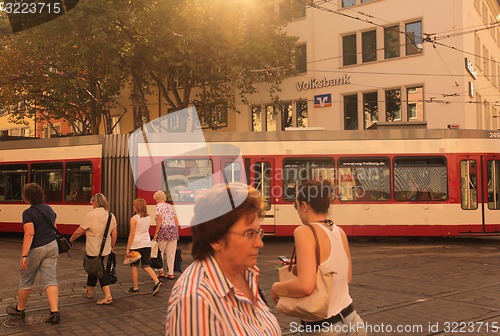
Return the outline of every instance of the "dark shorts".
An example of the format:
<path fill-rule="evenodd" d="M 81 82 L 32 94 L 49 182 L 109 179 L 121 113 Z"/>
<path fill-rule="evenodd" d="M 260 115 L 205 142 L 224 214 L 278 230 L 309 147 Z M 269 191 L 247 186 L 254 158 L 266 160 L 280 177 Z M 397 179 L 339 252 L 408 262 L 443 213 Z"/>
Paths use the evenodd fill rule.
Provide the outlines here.
<path fill-rule="evenodd" d="M 141 255 L 141 259 L 140 259 L 135 262 L 130 264 L 131 267 L 138 267 L 141 262 L 143 268 L 146 267 L 150 267 L 151 261 L 150 257 L 151 253 L 151 247 L 144 247 L 146 248 L 135 249 L 130 251 L 136 251 L 140 253 Z"/>

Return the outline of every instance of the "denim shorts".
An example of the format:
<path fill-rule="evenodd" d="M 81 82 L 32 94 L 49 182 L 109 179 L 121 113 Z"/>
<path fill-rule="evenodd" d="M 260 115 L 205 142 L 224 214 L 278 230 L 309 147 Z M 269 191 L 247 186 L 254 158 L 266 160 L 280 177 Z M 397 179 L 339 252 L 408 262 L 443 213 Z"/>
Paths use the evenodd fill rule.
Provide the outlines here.
<path fill-rule="evenodd" d="M 146 267 L 150 267 L 151 261 L 150 257 L 151 253 L 151 247 L 143 247 L 145 248 L 134 249 L 130 251 L 136 251 L 140 253 L 141 255 L 141 259 L 140 259 L 135 262 L 130 264 L 131 267 L 138 267 L 140 262 L 141 263 L 143 268 Z"/>
<path fill-rule="evenodd" d="M 37 274 L 40 272 L 42 284 L 46 289 L 49 286 L 56 286 L 58 285 L 56 277 L 57 263 L 59 254 L 56 239 L 49 244 L 30 249 L 27 260 L 27 270 L 20 270 L 20 277 L 19 288 L 23 290 L 32 288 Z"/>

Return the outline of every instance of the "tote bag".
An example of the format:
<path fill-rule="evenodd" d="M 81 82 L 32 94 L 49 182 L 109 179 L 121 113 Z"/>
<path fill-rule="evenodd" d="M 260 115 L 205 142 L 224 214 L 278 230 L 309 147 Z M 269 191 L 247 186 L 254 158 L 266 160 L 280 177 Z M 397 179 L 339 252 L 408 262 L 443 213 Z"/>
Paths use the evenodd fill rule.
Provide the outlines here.
<path fill-rule="evenodd" d="M 310 295 L 298 298 L 286 297 L 287 296 L 280 297 L 276 307 L 280 312 L 289 316 L 295 317 L 305 321 L 317 321 L 328 318 L 328 309 L 331 298 L 333 287 L 333 277 L 335 273 L 324 265 L 320 265 L 320 256 L 319 245 L 315 230 L 310 224 L 306 224 L 313 232 L 316 244 L 316 258 L 317 262 L 316 281 L 316 286 L 314 290 Z M 290 264 L 279 269 L 279 282 L 288 280 L 296 277 L 296 264 Z M 291 259 L 296 261 L 295 253 L 294 249 Z"/>

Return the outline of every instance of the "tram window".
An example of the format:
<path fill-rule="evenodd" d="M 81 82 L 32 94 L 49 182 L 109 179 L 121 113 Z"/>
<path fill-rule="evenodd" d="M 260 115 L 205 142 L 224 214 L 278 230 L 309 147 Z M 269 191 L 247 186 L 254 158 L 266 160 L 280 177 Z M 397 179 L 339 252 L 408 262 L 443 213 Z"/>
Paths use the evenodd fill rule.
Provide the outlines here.
<path fill-rule="evenodd" d="M 487 163 L 487 190 L 488 204 L 488 208 L 492 210 L 500 210 L 500 160 L 488 160 Z"/>
<path fill-rule="evenodd" d="M 167 201 L 179 202 L 194 202 L 207 190 L 212 187 L 212 161 L 209 159 L 168 159 L 163 162 L 163 167 L 164 181 L 166 188 Z"/>
<path fill-rule="evenodd" d="M 257 162 L 252 166 L 252 170 L 254 178 L 253 187 L 260 192 L 264 206 L 264 210 L 271 210 L 271 166 L 269 162 Z"/>
<path fill-rule="evenodd" d="M 445 157 L 400 157 L 394 159 L 394 197 L 396 201 L 410 202 L 415 201 L 437 201 L 448 199 L 447 186 L 447 169 Z"/>
<path fill-rule="evenodd" d="M 27 182 L 28 174 L 28 168 L 25 164 L 23 165 L 0 165 L 0 201 L 22 201 L 22 190 L 24 186 Z"/>
<path fill-rule="evenodd" d="M 37 183 L 41 186 L 45 193 L 45 201 L 50 202 L 61 202 L 62 200 L 63 167 L 62 163 L 44 163 L 40 164 L 31 164 L 31 182 Z"/>
<path fill-rule="evenodd" d="M 66 164 L 65 196 L 65 201 L 70 202 L 89 203 L 92 195 L 92 166 L 91 162 L 72 162 Z"/>
<path fill-rule="evenodd" d="M 335 171 L 333 159 L 327 158 L 286 158 L 283 162 L 283 181 L 282 192 L 284 200 L 293 202 L 296 198 L 296 193 L 299 186 L 308 180 L 319 180 L 328 179 L 334 186 Z"/>
<path fill-rule="evenodd" d="M 464 160 L 460 162 L 460 175 L 461 205 L 462 209 L 467 210 L 473 210 L 478 208 L 477 181 L 477 165 L 476 161 L 472 160 Z"/>
<path fill-rule="evenodd" d="M 238 182 L 242 182 L 241 179 L 241 164 L 239 163 L 229 162 L 225 164 L 224 169 L 225 177 L 225 181 L 229 183 Z"/>
<path fill-rule="evenodd" d="M 388 201 L 390 198 L 390 164 L 388 158 L 372 157 L 358 157 L 354 158 L 339 158 L 339 186 L 338 190 L 339 198 L 343 201 Z"/>

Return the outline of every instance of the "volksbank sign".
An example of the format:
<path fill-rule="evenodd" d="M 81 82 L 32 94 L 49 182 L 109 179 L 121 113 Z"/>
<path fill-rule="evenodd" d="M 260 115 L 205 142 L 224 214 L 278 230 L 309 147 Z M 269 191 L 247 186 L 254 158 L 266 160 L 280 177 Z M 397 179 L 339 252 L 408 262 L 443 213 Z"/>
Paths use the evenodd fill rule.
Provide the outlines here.
<path fill-rule="evenodd" d="M 350 76 L 346 74 L 343 77 L 334 79 L 328 79 L 325 77 L 321 79 L 312 79 L 308 81 L 304 81 L 296 83 L 296 86 L 298 91 L 314 89 L 330 87 L 331 86 L 336 86 L 350 84 Z"/>

